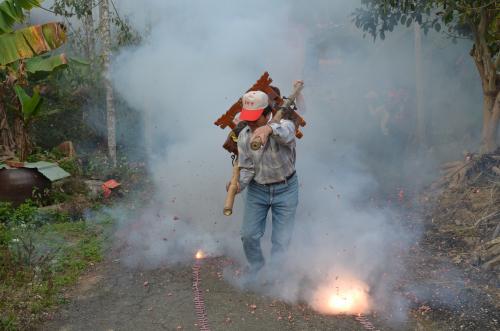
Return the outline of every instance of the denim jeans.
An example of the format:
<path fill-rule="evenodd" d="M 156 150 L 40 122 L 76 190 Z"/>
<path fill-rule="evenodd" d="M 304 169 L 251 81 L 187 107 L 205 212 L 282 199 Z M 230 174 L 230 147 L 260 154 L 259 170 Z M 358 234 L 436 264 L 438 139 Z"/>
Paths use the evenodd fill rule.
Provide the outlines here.
<path fill-rule="evenodd" d="M 267 214 L 270 208 L 272 213 L 271 258 L 274 261 L 279 259 L 280 253 L 284 253 L 289 245 L 293 230 L 295 219 L 296 208 L 298 204 L 298 181 L 296 173 L 294 176 L 284 183 L 271 185 L 265 185 L 259 184 L 253 181 L 248 185 L 243 222 L 241 231 L 241 235 L 244 251 L 252 272 L 256 272 L 264 266 L 265 261 L 262 252 L 260 242 L 265 230 Z"/>

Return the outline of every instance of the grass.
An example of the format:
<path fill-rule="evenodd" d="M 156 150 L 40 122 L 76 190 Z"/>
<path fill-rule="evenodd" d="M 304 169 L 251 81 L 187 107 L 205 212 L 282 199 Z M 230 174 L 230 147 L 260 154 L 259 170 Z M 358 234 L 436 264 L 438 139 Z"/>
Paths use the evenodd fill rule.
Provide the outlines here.
<path fill-rule="evenodd" d="M 76 283 L 79 277 L 89 266 L 102 260 L 105 231 L 111 221 L 107 219 L 100 222 L 89 223 L 84 221 L 47 223 L 37 228 L 35 237 L 37 256 L 37 262 L 24 269 L 11 264 L 9 270 L 3 270 L 0 286 L 0 330 L 17 330 L 33 328 L 52 307 L 64 301 L 62 294 L 63 289 Z M 0 251 L 0 256 L 4 262 L 8 260 L 8 250 Z"/>

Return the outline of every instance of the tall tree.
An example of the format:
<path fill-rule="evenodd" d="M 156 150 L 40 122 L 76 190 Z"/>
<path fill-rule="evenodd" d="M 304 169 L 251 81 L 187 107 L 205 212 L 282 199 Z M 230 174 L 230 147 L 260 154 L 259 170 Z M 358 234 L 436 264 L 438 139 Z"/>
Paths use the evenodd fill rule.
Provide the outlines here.
<path fill-rule="evenodd" d="M 82 18 L 83 27 L 84 31 L 85 39 L 85 56 L 92 64 L 94 59 L 95 45 L 94 21 L 93 14 L 94 0 L 85 0 L 84 6 L 85 8 L 85 12 Z"/>
<path fill-rule="evenodd" d="M 470 53 L 478 70 L 481 81 L 483 93 L 483 122 L 480 149 L 480 153 L 488 153 L 494 151 L 498 146 L 498 133 L 500 121 L 500 0 L 404 0 L 400 1 L 388 0 L 362 0 L 361 7 L 354 12 L 354 20 L 357 26 L 375 37 L 385 38 L 385 33 L 391 31 L 399 24 L 409 27 L 414 23 L 419 24 L 425 33 L 432 29 L 446 33 L 453 38 L 462 37 L 471 39 L 473 44 Z"/>
<path fill-rule="evenodd" d="M 99 9 L 100 19 L 100 29 L 102 45 L 103 75 L 103 81 L 106 94 L 107 131 L 108 154 L 114 166 L 117 164 L 116 150 L 116 123 L 114 101 L 114 95 L 110 77 L 110 72 L 111 40 L 110 20 L 109 9 L 109 0 L 101 0 Z"/>
<path fill-rule="evenodd" d="M 425 109 L 423 105 L 423 92 L 422 57 L 422 46 L 421 29 L 418 23 L 414 25 L 414 30 L 415 40 L 414 44 L 415 50 L 415 63 L 416 85 L 416 139 L 417 143 L 420 148 L 424 147 L 426 143 L 426 114 Z"/>

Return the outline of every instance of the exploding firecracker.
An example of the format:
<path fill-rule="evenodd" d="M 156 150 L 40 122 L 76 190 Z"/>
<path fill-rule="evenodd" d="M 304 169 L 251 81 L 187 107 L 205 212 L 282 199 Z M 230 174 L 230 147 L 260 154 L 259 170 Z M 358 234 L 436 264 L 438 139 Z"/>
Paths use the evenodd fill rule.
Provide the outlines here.
<path fill-rule="evenodd" d="M 196 260 L 192 267 L 193 273 L 193 283 L 192 287 L 193 291 L 193 300 L 196 313 L 197 317 L 197 325 L 200 331 L 210 331 L 208 320 L 203 294 L 204 292 L 201 287 L 201 269 L 202 263 L 201 258 L 202 260 L 205 255 L 202 250 L 198 250 L 195 255 Z"/>
<path fill-rule="evenodd" d="M 197 259 L 201 259 L 205 258 L 205 254 L 202 250 L 198 250 L 195 255 L 196 260 Z"/>
<path fill-rule="evenodd" d="M 352 277 L 346 278 L 339 278 L 319 287 L 314 295 L 312 304 L 313 308 L 321 313 L 328 314 L 360 314 L 369 312 L 371 304 L 370 299 L 368 294 L 369 288 L 364 282 Z"/>

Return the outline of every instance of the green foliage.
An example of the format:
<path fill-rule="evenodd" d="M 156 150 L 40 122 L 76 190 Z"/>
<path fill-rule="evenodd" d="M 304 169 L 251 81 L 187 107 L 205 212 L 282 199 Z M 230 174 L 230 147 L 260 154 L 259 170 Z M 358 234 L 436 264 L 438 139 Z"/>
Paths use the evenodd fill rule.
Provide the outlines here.
<path fill-rule="evenodd" d="M 62 203 L 71 200 L 71 195 L 67 193 L 59 188 L 52 188 L 44 197 L 44 198 L 40 204 L 43 205 L 49 205 Z"/>
<path fill-rule="evenodd" d="M 82 170 L 80 165 L 76 159 L 74 158 L 64 158 L 66 159 L 61 159 L 58 163 L 60 167 L 74 176 L 77 176 L 82 174 Z"/>
<path fill-rule="evenodd" d="M 39 7 L 42 1 L 36 0 L 5 0 L 0 3 L 0 34 L 6 33 L 11 31 L 14 24 L 18 23 L 23 21 L 25 17 L 24 10 L 29 10 L 35 7 Z"/>
<path fill-rule="evenodd" d="M 28 162 L 46 161 L 56 163 L 63 169 L 71 174 L 72 176 L 59 183 L 54 184 L 49 192 L 43 192 L 44 194 L 35 195 L 37 205 L 42 206 L 55 204 L 70 201 L 76 196 L 81 195 L 86 196 L 88 193 L 88 188 L 81 177 L 83 174 L 82 166 L 77 158 L 70 158 L 63 155 L 61 153 L 56 147 L 51 150 L 43 150 L 38 147 L 35 152 L 28 157 Z"/>
<path fill-rule="evenodd" d="M 66 212 L 54 211 L 49 211 L 42 213 L 40 216 L 46 220 L 42 223 L 44 224 L 55 224 L 71 222 L 72 221 L 68 214 Z"/>
<path fill-rule="evenodd" d="M 123 46 L 138 45 L 142 39 L 138 31 L 134 30 L 129 22 L 127 17 L 121 17 L 118 12 L 112 0 L 109 5 L 111 6 L 109 15 L 111 22 L 114 26 L 116 35 L 113 39 L 116 41 L 112 48 L 116 49 Z M 59 15 L 67 17 L 76 17 L 81 20 L 86 16 L 92 14 L 92 9 L 98 7 L 101 1 L 97 0 L 91 1 L 85 0 L 55 0 L 51 8 L 53 11 Z M 75 46 L 78 48 L 82 46 L 80 41 Z M 77 37 L 75 40 L 82 39 Z"/>
<path fill-rule="evenodd" d="M 86 269 L 89 263 L 94 263 L 102 260 L 102 241 L 98 234 L 89 232 L 86 225 L 82 222 L 78 223 L 62 223 L 58 230 L 54 230 L 71 237 L 69 239 L 74 240 L 81 237 L 82 233 L 86 233 L 85 237 L 80 239 L 76 244 L 67 248 L 64 253 L 58 256 L 58 261 L 54 268 L 54 271 L 60 274 L 54 278 L 54 283 L 58 286 L 65 286 L 73 284 L 78 278 L 81 272 Z"/>
<path fill-rule="evenodd" d="M 12 125 L 7 124 L 4 128 L 8 129 L 7 135 L 14 137 L 14 151 L 18 154 L 21 161 L 25 161 L 30 152 L 32 145 L 29 133 L 31 120 L 39 115 L 42 104 L 42 100 L 39 87 L 28 81 L 28 73 L 50 72 L 65 65 L 66 59 L 64 55 L 57 57 L 36 59 L 37 56 L 53 51 L 66 42 L 66 28 L 63 24 L 55 22 L 25 27 L 11 32 L 12 25 L 19 23 L 25 18 L 23 10 L 38 6 L 40 2 L 32 0 L 8 0 L 0 3 L 0 28 L 3 32 L 0 36 L 0 80 L 4 82 L 0 86 L 0 102 L 5 103 L 6 109 L 15 114 L 7 116 L 8 121 L 15 121 L 20 118 L 24 121 L 20 124 Z M 31 86 L 36 86 L 32 88 L 33 92 L 31 97 L 24 89 Z M 16 95 L 19 102 L 14 101 Z M 12 126 L 14 130 L 10 131 Z"/>
<path fill-rule="evenodd" d="M 41 148 L 37 147 L 36 147 L 33 152 L 33 153 L 28 156 L 27 161 L 28 162 L 46 161 L 51 162 L 58 160 L 58 158 L 54 152 L 47 150 L 42 150 Z"/>
<path fill-rule="evenodd" d="M 31 202 L 27 202 L 14 209 L 9 205 L 2 205 L 0 217 L 3 225 L 2 230 L 2 237 L 9 240 L 4 247 L 10 252 L 10 258 L 12 262 L 22 267 L 27 267 L 31 266 L 35 257 L 33 253 L 35 249 L 34 244 L 34 238 L 36 234 L 35 230 L 40 225 L 37 221 L 37 209 Z"/>
<path fill-rule="evenodd" d="M 7 202 L 0 202 L 0 223 L 6 223 L 9 221 L 11 213 L 12 213 L 12 207 L 11 203 Z"/>
<path fill-rule="evenodd" d="M 36 148 L 34 152 L 28 156 L 27 161 L 30 162 L 44 161 L 56 163 L 63 169 L 68 172 L 73 176 L 78 176 L 82 175 L 82 170 L 81 166 L 76 158 L 70 158 L 65 156 L 56 148 L 49 150 L 43 150 L 40 148 Z"/>
<path fill-rule="evenodd" d="M 9 243 L 12 239 L 12 233 L 10 232 L 8 227 L 7 224 L 3 223 L 0 223 L 0 250 L 5 249 Z"/>
<path fill-rule="evenodd" d="M 30 74 L 30 78 L 34 78 L 38 80 L 46 77 L 57 70 L 64 69 L 68 67 L 68 60 L 65 54 L 51 55 L 44 55 L 29 59 L 25 60 L 25 70 Z"/>
<path fill-rule="evenodd" d="M 33 88 L 33 96 L 29 96 L 21 86 L 15 84 L 14 90 L 19 100 L 21 105 L 21 109 L 24 121 L 27 122 L 31 120 L 32 118 L 37 116 L 40 110 L 43 101 L 38 90 Z"/>
<path fill-rule="evenodd" d="M 79 66 L 83 68 L 90 69 L 90 62 L 81 58 L 77 57 L 71 57 L 70 56 L 69 61 L 73 68 L 74 67 L 79 67 Z"/>
<path fill-rule="evenodd" d="M 70 218 L 66 214 L 54 212 L 42 214 L 30 203 L 14 208 L 8 204 L 0 203 L 0 330 L 32 329 L 41 313 L 60 301 L 59 293 L 64 286 L 72 285 L 81 273 L 88 265 L 102 260 L 103 232 L 102 222 L 90 223 L 82 220 L 70 223 Z"/>
<path fill-rule="evenodd" d="M 129 164 L 126 157 L 122 157 L 118 158 L 116 167 L 114 166 L 108 156 L 103 153 L 99 152 L 90 156 L 87 161 L 83 169 L 84 176 L 95 178 L 99 178 L 104 180 L 108 179 L 129 180 L 136 175 L 140 171 L 138 168 L 132 167 Z"/>
<path fill-rule="evenodd" d="M 35 225 L 37 212 L 37 207 L 32 201 L 28 201 L 13 209 L 9 215 L 8 223 L 15 226 L 20 226 L 22 227 Z"/>
<path fill-rule="evenodd" d="M 113 171 L 113 167 L 110 161 L 108 156 L 104 153 L 98 152 L 88 158 L 87 162 L 84 167 L 83 171 L 85 176 L 93 178 L 97 177 L 98 178 L 103 178 L 109 177 L 109 173 Z"/>
<path fill-rule="evenodd" d="M 11 32 L 0 35 L 0 65 L 5 65 L 16 61 L 33 57 L 44 54 L 58 48 L 66 42 L 66 28 L 63 24 L 54 22 L 31 26 Z"/>
<path fill-rule="evenodd" d="M 442 31 L 453 38 L 472 38 L 473 31 L 479 24 L 482 15 L 490 16 L 489 23 L 485 37 L 493 54 L 498 53 L 499 39 L 497 21 L 500 17 L 497 1 L 484 1 L 476 0 L 472 1 L 468 0 L 449 1 L 443 0 L 406 0 L 402 1 L 382 0 L 362 0 L 362 5 L 353 14 L 354 21 L 357 27 L 370 34 L 374 38 L 379 37 L 384 40 L 386 32 L 391 31 L 398 25 L 410 27 L 414 21 L 419 24 L 425 33 L 433 29 L 439 32 Z"/>
<path fill-rule="evenodd" d="M 13 331 L 18 330 L 16 320 L 16 316 L 13 314 L 9 314 L 8 316 L 4 316 L 0 317 L 0 330 L 11 331 Z"/>
<path fill-rule="evenodd" d="M 131 26 L 127 18 L 123 19 L 118 16 L 117 11 L 116 14 L 111 16 L 111 20 L 117 28 L 117 33 L 116 37 L 117 47 L 129 46 L 134 45 L 138 45 L 142 40 L 141 35 L 135 30 Z"/>
<path fill-rule="evenodd" d="M 55 0 L 51 8 L 56 14 L 67 17 L 71 17 L 75 16 L 80 19 L 84 16 L 89 15 L 92 11 L 92 9 L 98 5 L 99 0 L 95 1 L 81 0 Z"/>

